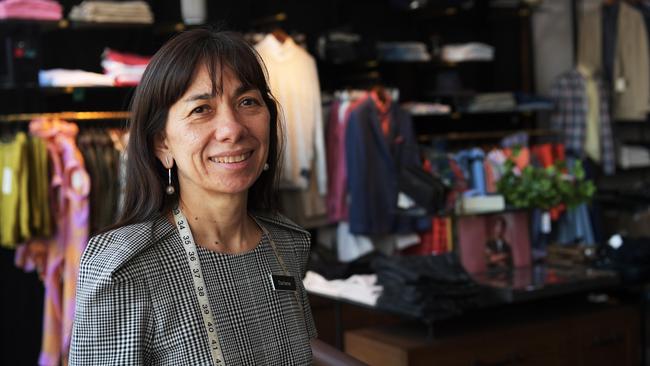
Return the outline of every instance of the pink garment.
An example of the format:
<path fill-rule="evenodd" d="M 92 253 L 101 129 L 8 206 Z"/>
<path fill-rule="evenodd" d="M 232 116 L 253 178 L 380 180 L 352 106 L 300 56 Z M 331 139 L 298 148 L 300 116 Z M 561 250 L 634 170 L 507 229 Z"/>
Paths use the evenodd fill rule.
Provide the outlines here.
<path fill-rule="evenodd" d="M 26 272 L 32 272 L 36 270 L 41 280 L 44 280 L 45 269 L 47 264 L 47 260 L 50 241 L 43 239 L 33 239 L 28 242 L 18 245 L 15 252 L 14 261 L 15 266 L 22 269 Z"/>
<path fill-rule="evenodd" d="M 495 175 L 492 166 L 490 162 L 486 159 L 485 161 L 484 159 L 484 170 L 486 185 L 486 189 L 487 193 L 496 193 L 497 191 Z"/>
<path fill-rule="evenodd" d="M 44 20 L 58 20 L 62 19 L 62 8 L 59 2 L 47 0 L 5 0 L 0 2 L 0 19 L 21 19 Z"/>
<path fill-rule="evenodd" d="M 328 217 L 329 221 L 333 223 L 341 221 L 347 221 L 348 216 L 347 197 L 347 183 L 345 153 L 345 133 L 348 121 L 351 113 L 355 108 L 366 100 L 367 95 L 363 95 L 358 99 L 350 103 L 346 103 L 334 102 L 331 108 L 330 120 L 327 125 L 326 136 L 326 160 L 327 166 L 328 186 L 326 200 Z"/>
<path fill-rule="evenodd" d="M 75 143 L 78 127 L 74 124 L 63 121 L 38 119 L 30 122 L 30 133 L 45 139 L 54 168 L 52 182 L 56 195 L 56 207 L 55 211 L 58 231 L 55 238 L 49 243 L 46 269 L 44 274 L 45 290 L 43 333 L 42 346 L 39 365 L 52 365 L 67 364 L 67 356 L 69 351 L 75 307 L 75 295 L 80 259 L 88 239 L 88 227 L 90 179 L 84 167 L 83 158 Z"/>

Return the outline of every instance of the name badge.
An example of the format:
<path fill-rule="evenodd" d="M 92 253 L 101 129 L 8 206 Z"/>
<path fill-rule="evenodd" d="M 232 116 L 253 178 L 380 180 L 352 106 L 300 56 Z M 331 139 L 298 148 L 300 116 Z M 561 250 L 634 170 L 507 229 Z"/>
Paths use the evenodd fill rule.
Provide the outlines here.
<path fill-rule="evenodd" d="M 276 275 L 270 274 L 272 284 L 274 291 L 296 291 L 296 284 L 294 276 Z"/>

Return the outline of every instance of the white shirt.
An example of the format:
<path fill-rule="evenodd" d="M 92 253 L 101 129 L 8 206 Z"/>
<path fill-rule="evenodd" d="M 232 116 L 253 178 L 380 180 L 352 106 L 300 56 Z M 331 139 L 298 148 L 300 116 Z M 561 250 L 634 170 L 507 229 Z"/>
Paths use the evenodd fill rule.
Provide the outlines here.
<path fill-rule="evenodd" d="M 268 80 L 271 91 L 280 104 L 279 115 L 285 127 L 285 147 L 283 176 L 280 183 L 281 187 L 307 189 L 312 160 L 314 159 L 319 191 L 323 196 L 326 192 L 327 182 L 323 130 L 322 111 L 320 89 L 315 59 L 290 38 L 281 43 L 273 36 L 269 34 L 254 47 L 262 58 L 268 71 Z"/>

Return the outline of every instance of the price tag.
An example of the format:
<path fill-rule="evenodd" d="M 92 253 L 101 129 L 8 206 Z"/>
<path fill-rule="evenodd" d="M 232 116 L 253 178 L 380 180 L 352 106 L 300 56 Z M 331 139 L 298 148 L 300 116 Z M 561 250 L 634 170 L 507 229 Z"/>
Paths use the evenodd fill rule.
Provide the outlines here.
<path fill-rule="evenodd" d="M 7 195 L 11 194 L 12 190 L 12 183 L 13 171 L 12 169 L 8 167 L 4 167 L 2 177 L 2 194 Z"/>

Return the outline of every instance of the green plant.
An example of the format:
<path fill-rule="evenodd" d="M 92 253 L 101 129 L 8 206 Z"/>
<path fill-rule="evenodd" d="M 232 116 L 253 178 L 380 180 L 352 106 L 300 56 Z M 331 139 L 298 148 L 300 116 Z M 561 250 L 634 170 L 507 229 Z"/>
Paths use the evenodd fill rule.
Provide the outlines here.
<path fill-rule="evenodd" d="M 505 164 L 505 173 L 497 183 L 497 189 L 505 198 L 507 203 L 520 208 L 539 208 L 547 210 L 562 204 L 572 207 L 590 201 L 594 194 L 596 189 L 592 181 L 586 179 L 584 169 L 579 160 L 569 170 L 565 161 L 558 160 L 551 166 L 545 168 L 529 165 L 519 172 L 512 159 L 508 159 Z"/>

